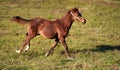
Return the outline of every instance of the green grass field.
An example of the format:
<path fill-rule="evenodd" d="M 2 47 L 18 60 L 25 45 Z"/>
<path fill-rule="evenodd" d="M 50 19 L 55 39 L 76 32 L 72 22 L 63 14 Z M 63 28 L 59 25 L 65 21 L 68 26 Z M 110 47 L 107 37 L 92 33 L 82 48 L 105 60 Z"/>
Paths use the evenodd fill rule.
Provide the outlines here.
<path fill-rule="evenodd" d="M 120 0 L 115 0 L 111 1 L 107 0 L 101 1 L 103 0 L 0 0 L 0 70 L 120 70 Z M 50 49 L 50 46 L 53 42 L 53 40 L 46 39 L 41 36 L 38 36 L 31 41 L 31 46 L 30 50 L 21 54 L 18 54 L 14 51 L 20 47 L 25 38 L 25 34 L 27 31 L 27 25 L 23 26 L 11 21 L 10 22 L 10 18 L 17 15 L 28 19 L 39 17 L 51 20 L 62 17 L 68 10 L 73 8 L 75 7 L 79 7 L 79 9 L 83 15 L 87 20 L 87 22 L 84 26 L 82 23 L 78 23 L 77 21 L 74 22 L 69 34 L 70 35 L 66 38 L 70 53 L 75 59 L 76 60 L 71 61 L 67 59 L 66 60 L 66 55 L 63 47 L 59 44 L 55 49 L 54 53 L 47 57 L 45 57 L 45 55 L 46 51 Z"/>

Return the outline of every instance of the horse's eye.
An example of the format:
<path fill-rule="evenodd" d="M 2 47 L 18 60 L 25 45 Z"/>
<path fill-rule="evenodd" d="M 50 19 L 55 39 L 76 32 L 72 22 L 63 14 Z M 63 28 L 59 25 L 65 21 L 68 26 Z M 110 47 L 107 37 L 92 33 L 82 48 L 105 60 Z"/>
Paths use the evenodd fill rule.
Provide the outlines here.
<path fill-rule="evenodd" d="M 79 9 L 75 9 L 74 12 L 77 12 L 78 10 Z"/>

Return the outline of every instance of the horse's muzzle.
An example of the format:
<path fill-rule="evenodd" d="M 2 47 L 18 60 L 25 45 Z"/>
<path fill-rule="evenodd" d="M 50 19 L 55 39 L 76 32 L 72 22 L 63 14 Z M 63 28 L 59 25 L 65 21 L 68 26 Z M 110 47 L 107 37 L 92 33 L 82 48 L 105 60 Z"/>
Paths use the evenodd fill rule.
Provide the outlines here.
<path fill-rule="evenodd" d="M 87 23 L 86 22 L 86 19 L 82 17 L 80 18 L 82 19 L 80 19 L 83 24 Z"/>
<path fill-rule="evenodd" d="M 82 17 L 77 17 L 76 19 L 80 22 L 82 22 L 84 25 L 86 23 L 86 19 Z"/>

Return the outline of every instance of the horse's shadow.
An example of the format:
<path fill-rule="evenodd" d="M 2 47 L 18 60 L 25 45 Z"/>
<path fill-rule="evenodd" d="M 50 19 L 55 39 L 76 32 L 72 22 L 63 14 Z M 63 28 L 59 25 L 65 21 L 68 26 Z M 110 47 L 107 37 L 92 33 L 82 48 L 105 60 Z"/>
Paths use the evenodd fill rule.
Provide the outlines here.
<path fill-rule="evenodd" d="M 77 53 L 84 52 L 82 53 L 87 52 L 103 52 L 103 53 L 107 51 L 109 51 L 120 50 L 120 45 L 116 46 L 104 45 L 97 45 L 96 48 L 89 49 L 85 49 L 81 50 L 80 49 L 72 51 L 74 50 L 71 49 L 70 53 Z M 25 54 L 29 55 L 28 59 L 31 59 L 38 56 L 44 55 L 46 53 L 40 53 L 33 51 L 35 52 L 32 51 L 28 53 L 27 51 L 24 55 L 27 55 Z M 59 52 L 61 54 L 65 54 L 65 53 L 64 49 L 63 51 Z"/>
<path fill-rule="evenodd" d="M 79 52 L 85 52 L 89 51 L 94 52 L 104 52 L 109 51 L 120 50 L 120 45 L 116 46 L 104 45 L 97 45 L 96 48 L 92 49 L 77 50 L 76 52 L 78 53 Z"/>
<path fill-rule="evenodd" d="M 104 45 L 100 45 L 96 46 L 96 49 L 91 49 L 91 51 L 100 52 L 112 51 L 116 50 L 120 50 L 120 45 L 116 46 Z"/>

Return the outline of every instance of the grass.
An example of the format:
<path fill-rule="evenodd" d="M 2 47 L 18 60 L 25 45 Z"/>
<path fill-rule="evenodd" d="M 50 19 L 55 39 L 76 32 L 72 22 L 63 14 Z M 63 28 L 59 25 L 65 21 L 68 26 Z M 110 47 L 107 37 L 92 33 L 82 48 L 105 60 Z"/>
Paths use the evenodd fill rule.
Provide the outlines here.
<path fill-rule="evenodd" d="M 119 70 L 120 68 L 120 16 L 120 4 L 116 2 L 120 2 L 119 0 L 114 0 L 112 1 L 117 1 L 114 3 L 100 0 L 94 1 L 96 0 L 91 0 L 90 2 L 87 0 L 36 0 L 0 0 L 0 6 L 1 4 L 0 11 L 0 70 Z M 27 26 L 22 26 L 11 21 L 10 22 L 10 18 L 17 15 L 26 18 L 31 19 L 29 18 L 39 17 L 51 20 L 62 17 L 65 13 L 68 10 L 75 7 L 75 6 L 80 8 L 79 9 L 87 20 L 87 24 L 83 25 L 82 23 L 78 23 L 77 21 L 74 22 L 69 34 L 69 35 L 66 39 L 69 47 L 70 53 L 75 59 L 74 61 L 70 61 L 66 59 L 66 54 L 65 56 L 64 48 L 59 44 L 55 49 L 54 53 L 47 57 L 44 56 L 46 52 L 50 47 L 51 43 L 52 44 L 53 40 L 45 39 L 41 36 L 38 36 L 31 41 L 31 47 L 29 51 L 24 53 L 20 55 L 16 53 L 15 54 L 15 50 L 19 48 L 25 37 L 25 33 L 27 32 Z"/>

